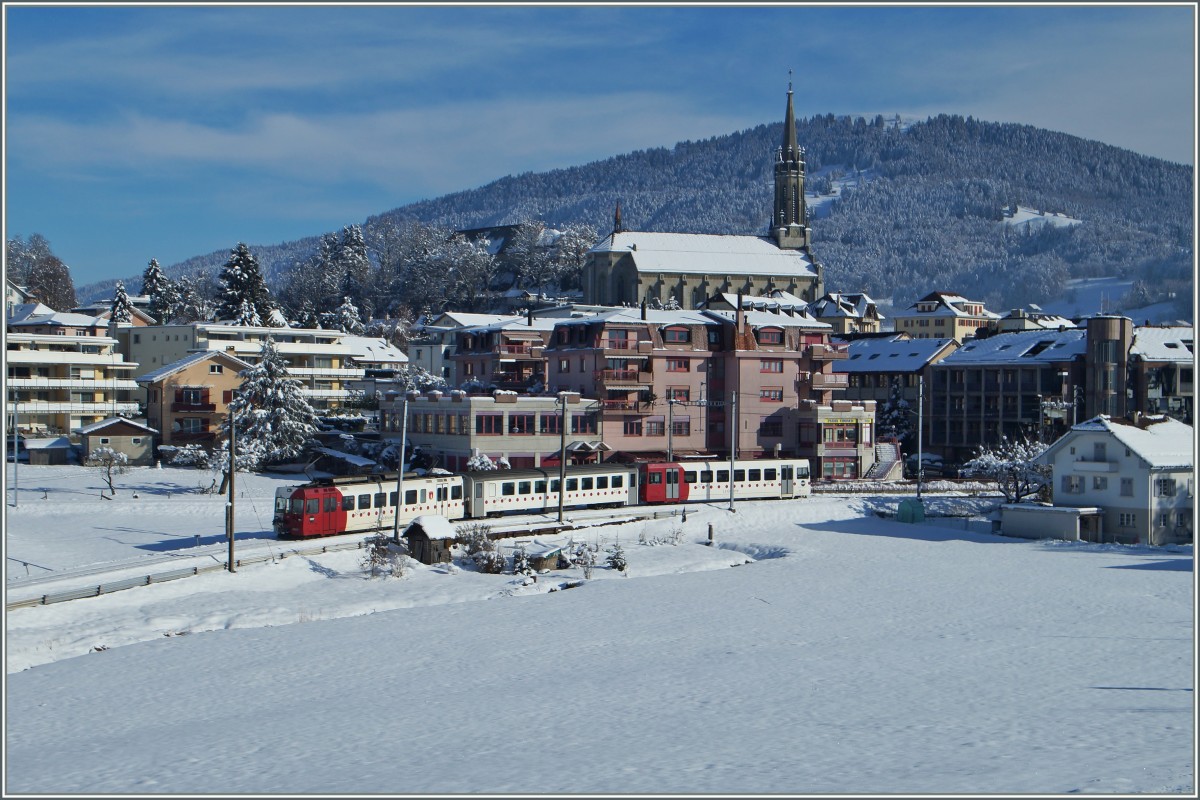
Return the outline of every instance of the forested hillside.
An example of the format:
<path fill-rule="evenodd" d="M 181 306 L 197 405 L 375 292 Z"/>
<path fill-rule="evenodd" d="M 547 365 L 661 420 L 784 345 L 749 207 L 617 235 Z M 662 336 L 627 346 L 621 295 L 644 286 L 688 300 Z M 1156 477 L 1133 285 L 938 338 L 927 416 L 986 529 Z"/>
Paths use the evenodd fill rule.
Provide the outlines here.
<path fill-rule="evenodd" d="M 821 209 L 813 221 L 815 255 L 825 264 L 828 290 L 863 291 L 899 307 L 932 290 L 952 291 L 983 300 L 997 310 L 1055 298 L 1070 277 L 1115 276 L 1139 279 L 1152 301 L 1173 290 L 1180 299 L 1181 316 L 1189 316 L 1192 278 L 1193 169 L 1093 141 L 1022 125 L 985 122 L 945 115 L 903 127 L 880 116 L 872 120 L 829 115 L 798 119 L 798 136 L 806 151 L 810 195 L 834 192 L 845 178 L 857 178 L 827 202 L 809 201 Z M 613 209 L 619 200 L 627 229 L 712 233 L 765 233 L 771 206 L 773 155 L 782 135 L 781 122 L 715 138 L 626 154 L 568 169 L 506 177 L 488 185 L 384 212 L 362 223 L 373 263 L 386 262 L 385 245 L 413 222 L 466 229 L 539 219 L 553 227 L 582 222 L 603 234 L 611 230 Z M 317 251 L 321 231 L 309 239 L 278 245 L 252 246 L 270 282 Z M 1064 214 L 1082 222 L 1071 226 L 1015 226 L 1003 222 L 1004 208 L 1017 206 Z M 226 249 L 166 268 L 171 276 L 216 270 L 230 253 Z M 81 288 L 81 299 L 111 291 L 111 283 Z"/>

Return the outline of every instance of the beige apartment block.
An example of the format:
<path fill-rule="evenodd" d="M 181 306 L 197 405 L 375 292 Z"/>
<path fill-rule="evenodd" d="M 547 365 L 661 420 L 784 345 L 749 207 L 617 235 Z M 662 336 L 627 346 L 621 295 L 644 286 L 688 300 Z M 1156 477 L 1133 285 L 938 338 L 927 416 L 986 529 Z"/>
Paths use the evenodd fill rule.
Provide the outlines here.
<path fill-rule="evenodd" d="M 240 372 L 249 368 L 249 364 L 227 353 L 216 351 L 199 351 L 137 378 L 137 383 L 147 392 L 146 416 L 150 425 L 160 431 L 160 444 L 175 446 L 198 444 L 209 450 L 214 446 L 221 426 L 228 417 L 228 406 L 241 383 Z"/>
<path fill-rule="evenodd" d="M 906 333 L 915 339 L 934 339 L 951 338 L 962 344 L 966 339 L 974 337 L 977 330 L 995 325 L 1000 315 L 987 310 L 982 302 L 969 300 L 956 294 L 941 292 L 933 292 L 911 305 L 906 311 L 893 313 L 895 331 Z"/>

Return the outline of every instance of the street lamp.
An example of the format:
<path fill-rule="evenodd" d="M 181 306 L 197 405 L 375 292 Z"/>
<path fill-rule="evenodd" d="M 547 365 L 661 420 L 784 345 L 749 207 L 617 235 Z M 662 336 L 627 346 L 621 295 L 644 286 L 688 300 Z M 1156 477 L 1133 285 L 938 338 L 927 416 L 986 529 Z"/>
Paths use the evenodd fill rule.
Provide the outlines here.
<path fill-rule="evenodd" d="M 673 398 L 668 398 L 668 405 L 667 438 L 667 462 L 673 462 L 673 406 L 677 401 Z"/>
<path fill-rule="evenodd" d="M 393 541 L 398 544 L 400 540 L 399 531 L 400 516 L 404 503 L 403 485 L 404 459 L 406 445 L 408 394 L 406 388 L 402 405 L 402 418 L 400 447 L 398 461 L 396 501 L 393 525 Z"/>
<path fill-rule="evenodd" d="M 567 396 L 565 392 L 559 392 L 556 399 L 556 403 L 560 409 L 560 441 L 559 464 L 558 521 L 561 525 L 564 520 L 564 504 L 566 467 L 565 463 L 566 455 L 566 433 L 568 417 L 566 412 Z"/>

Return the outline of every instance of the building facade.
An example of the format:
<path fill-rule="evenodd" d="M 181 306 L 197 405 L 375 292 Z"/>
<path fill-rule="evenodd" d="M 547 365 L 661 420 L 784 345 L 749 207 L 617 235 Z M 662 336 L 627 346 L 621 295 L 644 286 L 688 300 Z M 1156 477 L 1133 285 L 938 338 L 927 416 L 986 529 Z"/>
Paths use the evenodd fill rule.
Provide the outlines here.
<path fill-rule="evenodd" d="M 241 385 L 240 373 L 251 365 L 223 351 L 200 351 L 137 378 L 137 383 L 146 393 L 146 415 L 148 423 L 160 432 L 158 443 L 177 447 L 195 443 L 211 450 L 216 442 L 220 428 L 228 417 L 228 407 L 233 398 L 233 391 Z"/>
<path fill-rule="evenodd" d="M 973 337 L 979 329 L 991 326 L 999 319 L 999 315 L 987 310 L 982 302 L 969 300 L 959 295 L 942 292 L 932 292 L 911 305 L 906 311 L 892 313 L 895 332 L 907 333 L 913 339 L 932 339 L 950 338 L 962 343 Z"/>

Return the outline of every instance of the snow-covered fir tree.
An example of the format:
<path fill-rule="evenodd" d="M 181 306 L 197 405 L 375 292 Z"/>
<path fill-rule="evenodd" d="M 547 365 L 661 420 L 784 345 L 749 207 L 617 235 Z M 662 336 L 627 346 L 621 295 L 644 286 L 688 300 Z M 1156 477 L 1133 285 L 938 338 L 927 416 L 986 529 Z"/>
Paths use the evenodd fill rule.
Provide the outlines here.
<path fill-rule="evenodd" d="M 913 412 L 910 404 L 903 396 L 899 379 L 893 379 L 890 390 L 889 397 L 877 414 L 878 426 L 877 433 L 879 437 L 894 437 L 902 442 L 909 440 L 914 433 Z"/>
<path fill-rule="evenodd" d="M 111 323 L 131 323 L 133 316 L 133 306 L 122 282 L 118 281 L 116 287 L 113 300 L 110 307 L 110 315 L 109 319 Z"/>
<path fill-rule="evenodd" d="M 223 266 L 218 278 L 220 288 L 218 292 L 216 312 L 218 319 L 238 320 L 256 317 L 261 322 L 269 318 L 274 306 L 257 260 L 244 243 L 239 243 L 232 251 L 229 259 Z M 253 309 L 253 315 L 247 315 L 245 305 Z M 236 324 L 249 324 L 244 321 Z"/>
<path fill-rule="evenodd" d="M 351 296 L 343 296 L 343 302 L 334 313 L 336 328 L 348 334 L 359 335 L 365 331 L 357 306 L 353 302 Z"/>
<path fill-rule="evenodd" d="M 149 298 L 148 313 L 160 324 L 166 324 L 173 318 L 180 303 L 180 292 L 175 282 L 171 281 L 159 265 L 156 259 L 152 258 L 142 275 L 142 294 Z"/>
<path fill-rule="evenodd" d="M 286 375 L 286 363 L 276 348 L 273 338 L 268 336 L 264 341 L 259 362 L 240 374 L 242 383 L 235 391 L 229 407 L 229 419 L 235 420 L 238 449 L 255 449 L 260 457 L 259 466 L 286 461 L 300 455 L 312 438 L 317 426 L 317 416 L 303 393 L 299 382 Z"/>
<path fill-rule="evenodd" d="M 236 313 L 233 318 L 233 323 L 238 326 L 255 327 L 259 327 L 263 325 L 263 321 L 252 301 L 248 298 L 243 298 Z"/>
<path fill-rule="evenodd" d="M 624 572 L 628 565 L 625 553 L 618 539 L 609 550 L 606 561 L 609 567 L 618 571 Z"/>

